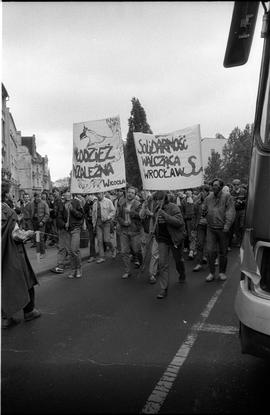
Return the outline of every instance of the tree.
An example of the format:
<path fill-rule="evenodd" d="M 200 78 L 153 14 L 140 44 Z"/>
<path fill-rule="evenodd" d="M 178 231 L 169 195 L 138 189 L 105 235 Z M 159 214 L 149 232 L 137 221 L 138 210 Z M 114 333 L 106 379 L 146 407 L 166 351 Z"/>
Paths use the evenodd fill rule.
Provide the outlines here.
<path fill-rule="evenodd" d="M 251 157 L 251 152 L 253 129 L 253 125 L 248 123 L 243 131 L 242 131 L 237 127 L 232 131 L 223 149 L 223 177 L 226 182 L 231 182 L 235 178 L 239 178 L 241 182 L 248 183 L 250 161 Z"/>
<path fill-rule="evenodd" d="M 219 152 L 214 151 L 211 153 L 211 157 L 208 157 L 208 164 L 204 172 L 204 177 L 205 181 L 209 182 L 213 180 L 215 178 L 222 178 L 223 174 L 222 173 L 222 161 L 221 156 Z"/>
<path fill-rule="evenodd" d="M 131 115 L 128 121 L 129 128 L 127 136 L 127 140 L 124 148 L 125 162 L 127 183 L 134 186 L 138 188 L 142 188 L 142 183 L 139 166 L 137 158 L 135 146 L 133 132 L 139 132 L 148 133 L 152 134 L 152 130 L 147 122 L 145 110 L 144 109 L 137 98 L 133 97 L 131 101 L 132 103 Z"/>

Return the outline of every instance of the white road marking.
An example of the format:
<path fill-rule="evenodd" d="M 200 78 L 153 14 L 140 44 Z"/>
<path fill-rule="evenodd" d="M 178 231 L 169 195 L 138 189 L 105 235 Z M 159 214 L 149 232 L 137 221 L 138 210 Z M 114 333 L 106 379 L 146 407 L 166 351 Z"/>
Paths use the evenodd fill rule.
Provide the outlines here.
<path fill-rule="evenodd" d="M 207 332 L 211 325 L 206 325 L 204 324 L 225 286 L 227 282 L 225 282 L 222 287 L 216 291 L 200 315 L 199 321 L 192 326 L 189 334 L 181 346 L 158 382 L 156 386 L 148 398 L 146 403 L 141 412 L 142 413 L 148 413 L 155 414 L 159 412 L 170 390 L 171 389 L 181 367 L 185 361 L 200 332 L 206 327 Z M 217 326 L 213 325 L 212 328 L 215 327 L 217 332 Z"/>
<path fill-rule="evenodd" d="M 239 329 L 235 326 L 228 326 L 209 324 L 204 324 L 203 327 L 198 328 L 197 330 L 203 331 L 206 332 L 213 332 L 223 334 L 234 334 L 238 333 Z M 196 330 L 196 327 L 193 328 Z"/>

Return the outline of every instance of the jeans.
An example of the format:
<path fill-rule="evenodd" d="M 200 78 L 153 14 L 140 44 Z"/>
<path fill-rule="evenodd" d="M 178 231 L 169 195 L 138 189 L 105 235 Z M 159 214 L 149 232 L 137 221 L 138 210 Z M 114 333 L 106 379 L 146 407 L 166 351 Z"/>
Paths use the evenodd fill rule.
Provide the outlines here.
<path fill-rule="evenodd" d="M 158 242 L 159 257 L 160 275 L 159 279 L 161 288 L 163 290 L 167 290 L 169 285 L 169 254 L 171 250 L 172 252 L 177 270 L 180 279 L 185 279 L 186 276 L 183 255 L 183 241 L 176 247 L 172 245 L 169 245 L 163 242 Z"/>
<path fill-rule="evenodd" d="M 227 261 L 227 257 L 228 237 L 228 233 L 223 231 L 222 229 L 214 229 L 207 226 L 207 247 L 209 267 L 210 273 L 215 274 L 215 263 L 217 246 L 219 250 L 219 273 L 226 273 Z"/>
<path fill-rule="evenodd" d="M 120 238 L 121 242 L 121 253 L 125 268 L 125 272 L 130 273 L 131 269 L 131 262 L 130 258 L 131 248 L 134 254 L 134 259 L 137 260 L 139 259 L 140 246 L 141 238 L 141 233 L 133 233 L 135 232 L 121 230 Z"/>
<path fill-rule="evenodd" d="M 207 229 L 207 225 L 203 225 L 199 224 L 197 228 L 197 255 L 196 257 L 198 264 L 202 265 L 203 263 L 203 257 L 204 249 L 206 241 Z"/>
<path fill-rule="evenodd" d="M 58 230 L 58 240 L 59 238 L 58 245 L 57 262 L 57 266 L 64 269 L 64 265 L 65 263 L 66 257 L 70 255 L 71 251 L 71 237 L 70 233 L 63 228 Z"/>
<path fill-rule="evenodd" d="M 112 251 L 113 247 L 113 246 L 111 242 L 110 227 L 110 221 L 102 223 L 97 223 L 96 230 L 97 228 L 97 237 L 99 253 L 99 257 L 102 258 L 104 257 L 104 242 L 106 247 L 108 246 Z"/>
<path fill-rule="evenodd" d="M 146 250 L 147 248 L 151 250 L 151 256 L 149 264 L 149 274 L 155 276 L 157 275 L 159 259 L 159 255 L 158 244 L 154 235 L 152 236 L 151 243 L 149 247 L 146 247 L 146 243 L 148 238 L 149 238 L 149 234 L 148 234 L 144 232 L 144 233 L 141 240 L 141 248 L 143 257 L 144 259 L 147 253 Z"/>
<path fill-rule="evenodd" d="M 71 240 L 71 249 L 70 254 L 71 258 L 71 266 L 72 270 L 76 270 L 81 268 L 81 261 L 80 242 L 80 228 L 76 228 L 71 231 L 70 230 Z"/>

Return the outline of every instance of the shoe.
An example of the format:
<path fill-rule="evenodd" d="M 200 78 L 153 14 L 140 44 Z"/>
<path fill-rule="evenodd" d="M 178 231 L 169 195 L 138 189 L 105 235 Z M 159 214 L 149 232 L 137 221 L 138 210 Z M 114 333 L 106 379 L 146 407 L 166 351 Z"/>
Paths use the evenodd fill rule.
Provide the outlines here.
<path fill-rule="evenodd" d="M 24 313 L 24 320 L 26 321 L 30 321 L 37 318 L 41 316 L 41 312 L 39 310 L 35 309 L 32 310 L 32 311 L 28 313 Z"/>
<path fill-rule="evenodd" d="M 151 284 L 155 284 L 157 281 L 156 277 L 153 275 L 151 275 L 149 279 L 149 283 Z"/>
<path fill-rule="evenodd" d="M 81 278 L 82 277 L 82 273 L 81 269 L 78 269 L 75 274 L 76 278 Z"/>
<path fill-rule="evenodd" d="M 203 264 L 207 264 L 208 262 L 207 258 L 204 256 L 202 260 Z"/>
<path fill-rule="evenodd" d="M 184 276 L 179 276 L 178 281 L 180 283 L 185 283 L 186 281 L 186 277 Z"/>
<path fill-rule="evenodd" d="M 130 274 L 127 272 L 123 274 L 121 278 L 124 279 L 126 279 L 130 277 Z"/>
<path fill-rule="evenodd" d="M 67 278 L 72 279 L 76 278 L 75 277 L 75 273 L 76 274 L 74 270 L 73 272 L 68 275 Z"/>
<path fill-rule="evenodd" d="M 90 257 L 87 262 L 90 263 L 95 261 L 95 258 L 94 257 Z"/>
<path fill-rule="evenodd" d="M 12 318 L 2 318 L 2 328 L 5 329 L 9 328 L 19 323 L 17 322 L 19 321 L 17 321 L 11 317 Z"/>
<path fill-rule="evenodd" d="M 56 266 L 57 267 L 53 268 L 50 270 L 51 272 L 60 274 L 64 272 L 64 269 L 60 267 Z"/>
<path fill-rule="evenodd" d="M 97 265 L 98 264 L 105 262 L 105 259 L 103 258 L 98 258 L 96 261 Z"/>
<path fill-rule="evenodd" d="M 203 268 L 201 264 L 197 264 L 193 269 L 192 271 L 194 272 L 198 272 L 199 271 Z"/>
<path fill-rule="evenodd" d="M 162 290 L 157 296 L 156 298 L 158 299 L 162 299 L 166 297 L 167 295 L 167 290 Z"/>
<path fill-rule="evenodd" d="M 194 254 L 193 250 L 190 250 L 189 255 L 188 254 L 189 259 L 194 259 Z"/>
<path fill-rule="evenodd" d="M 206 282 L 210 282 L 214 280 L 214 276 L 211 272 L 206 278 L 205 280 Z"/>
<path fill-rule="evenodd" d="M 137 260 L 135 261 L 134 262 L 134 266 L 137 268 L 141 267 L 140 266 L 140 262 Z"/>
<path fill-rule="evenodd" d="M 225 273 L 219 273 L 219 278 L 222 282 L 223 281 L 227 280 L 227 275 L 226 277 Z"/>

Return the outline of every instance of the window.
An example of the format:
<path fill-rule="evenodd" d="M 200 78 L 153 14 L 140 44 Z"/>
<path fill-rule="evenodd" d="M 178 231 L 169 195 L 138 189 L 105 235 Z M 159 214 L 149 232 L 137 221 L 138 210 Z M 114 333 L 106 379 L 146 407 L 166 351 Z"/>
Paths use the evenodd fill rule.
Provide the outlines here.
<path fill-rule="evenodd" d="M 260 129 L 260 134 L 263 145 L 265 145 L 270 148 L 270 96 L 270 77 L 268 73 L 268 78 L 267 82 L 266 91 L 264 99 L 262 115 Z"/>

